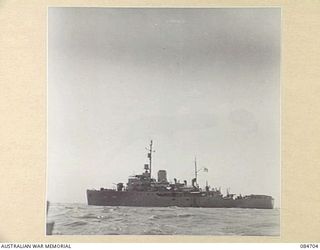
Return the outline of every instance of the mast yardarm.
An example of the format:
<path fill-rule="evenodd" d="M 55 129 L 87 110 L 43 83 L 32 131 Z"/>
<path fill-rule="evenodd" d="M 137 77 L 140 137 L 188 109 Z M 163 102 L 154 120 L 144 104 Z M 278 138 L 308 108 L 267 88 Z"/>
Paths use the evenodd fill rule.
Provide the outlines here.
<path fill-rule="evenodd" d="M 155 152 L 152 148 L 153 144 L 153 142 L 151 139 L 149 148 L 146 148 L 148 152 L 148 156 L 147 154 L 149 160 L 149 164 L 150 178 L 152 178 L 152 174 L 151 176 L 152 172 L 152 153 Z"/>

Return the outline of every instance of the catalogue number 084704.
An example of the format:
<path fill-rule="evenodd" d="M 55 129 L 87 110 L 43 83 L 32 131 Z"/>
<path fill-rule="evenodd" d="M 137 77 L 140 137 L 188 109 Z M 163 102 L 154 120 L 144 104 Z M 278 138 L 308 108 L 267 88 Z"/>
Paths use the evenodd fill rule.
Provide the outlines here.
<path fill-rule="evenodd" d="M 307 248 L 311 249 L 318 248 L 318 244 L 310 244 L 302 243 L 304 244 L 300 244 L 300 248 L 306 249 Z"/>

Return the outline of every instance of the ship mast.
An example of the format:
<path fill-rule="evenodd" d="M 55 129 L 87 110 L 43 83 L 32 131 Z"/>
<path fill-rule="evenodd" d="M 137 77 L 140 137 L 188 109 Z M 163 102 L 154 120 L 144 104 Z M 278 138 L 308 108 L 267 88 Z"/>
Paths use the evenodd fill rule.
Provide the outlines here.
<path fill-rule="evenodd" d="M 197 185 L 197 173 L 198 173 L 197 169 L 197 165 L 196 156 L 195 159 L 195 163 L 194 161 L 195 165 L 195 182 Z"/>
<path fill-rule="evenodd" d="M 150 177 L 151 179 L 152 167 L 152 153 L 155 152 L 152 148 L 153 144 L 153 142 L 151 139 L 149 148 L 146 148 L 148 152 L 149 165 Z"/>

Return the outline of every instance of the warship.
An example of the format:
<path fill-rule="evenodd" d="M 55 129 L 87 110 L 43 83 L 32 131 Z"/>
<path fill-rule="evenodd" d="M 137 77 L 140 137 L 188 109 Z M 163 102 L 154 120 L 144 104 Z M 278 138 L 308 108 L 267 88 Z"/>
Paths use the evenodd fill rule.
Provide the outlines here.
<path fill-rule="evenodd" d="M 195 161 L 195 176 L 192 180 L 190 186 L 185 179 L 182 184 L 175 177 L 173 184 L 167 180 L 167 174 L 166 170 L 159 170 L 157 174 L 157 180 L 152 177 L 152 155 L 155 151 L 152 149 L 153 144 L 152 139 L 147 150 L 148 164 L 144 164 L 144 172 L 138 175 L 130 176 L 126 185 L 123 183 L 116 184 L 116 188 L 112 189 L 100 188 L 99 190 L 93 189 L 87 190 L 87 199 L 88 205 L 105 206 L 164 207 L 174 206 L 179 207 L 194 207 L 217 208 L 242 208 L 265 209 L 273 209 L 274 205 L 274 201 L 273 197 L 266 195 L 240 195 L 230 194 L 228 189 L 226 195 L 223 195 L 220 188 L 210 188 L 207 182 L 204 189 L 200 188 L 197 182 L 197 175 L 200 170 L 208 171 L 206 168 L 198 170 L 196 158 Z"/>

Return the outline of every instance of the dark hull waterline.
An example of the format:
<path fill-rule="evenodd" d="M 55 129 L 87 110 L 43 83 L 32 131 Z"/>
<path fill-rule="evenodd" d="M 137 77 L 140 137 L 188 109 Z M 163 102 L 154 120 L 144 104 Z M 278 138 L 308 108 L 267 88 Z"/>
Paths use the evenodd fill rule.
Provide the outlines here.
<path fill-rule="evenodd" d="M 87 197 L 88 205 L 105 206 L 125 206 L 148 207 L 167 207 L 171 206 L 184 207 L 196 207 L 219 208 L 244 208 L 267 209 L 273 209 L 273 199 L 271 196 L 261 195 L 252 195 L 237 199 L 222 197 L 213 197 L 205 192 L 194 193 L 154 192 L 130 191 L 120 191 L 105 189 L 101 190 L 87 190 Z"/>

